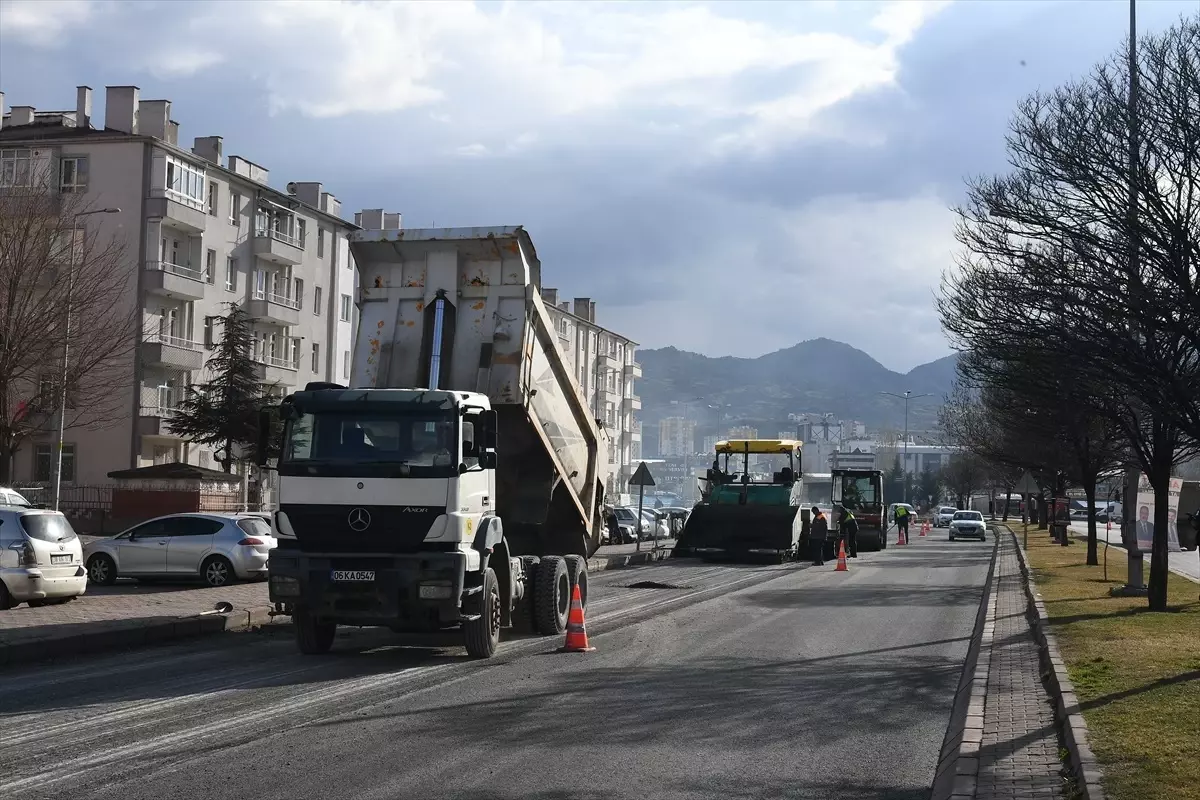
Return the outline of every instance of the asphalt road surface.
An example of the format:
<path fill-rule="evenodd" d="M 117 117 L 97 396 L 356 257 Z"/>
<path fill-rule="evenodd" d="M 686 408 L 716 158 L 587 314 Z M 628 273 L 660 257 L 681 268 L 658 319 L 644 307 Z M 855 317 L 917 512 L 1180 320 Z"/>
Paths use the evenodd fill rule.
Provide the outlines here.
<path fill-rule="evenodd" d="M 928 795 L 994 543 L 948 542 L 938 536 L 852 560 L 850 573 L 836 573 L 834 567 L 709 565 L 684 559 L 593 576 L 587 626 L 594 654 L 555 654 L 558 641 L 535 638 L 509 642 L 488 662 L 467 661 L 460 648 L 399 646 L 391 633 L 351 630 L 340 636 L 330 657 L 297 655 L 288 629 L 237 635 L 54 666 L 0 671 L 0 797 L 206 800 L 454 798 L 551 800 L 788 798 L 917 800 Z M 625 588 L 651 580 L 660 587 Z"/>

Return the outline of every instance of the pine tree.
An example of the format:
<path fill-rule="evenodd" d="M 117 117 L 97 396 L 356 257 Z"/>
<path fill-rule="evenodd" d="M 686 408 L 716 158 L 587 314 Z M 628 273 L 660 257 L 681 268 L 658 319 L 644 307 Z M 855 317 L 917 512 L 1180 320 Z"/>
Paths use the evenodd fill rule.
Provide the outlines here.
<path fill-rule="evenodd" d="M 216 456 L 224 471 L 229 472 L 234 460 L 234 447 L 245 453 L 253 447 L 257 439 L 259 409 L 269 402 L 258 379 L 256 366 L 252 358 L 254 339 L 248 314 L 237 303 L 232 303 L 226 316 L 218 318 L 223 335 L 214 355 L 209 358 L 205 366 L 210 378 L 209 382 L 187 387 L 185 396 L 168 424 L 172 432 L 196 442 L 218 448 Z"/>

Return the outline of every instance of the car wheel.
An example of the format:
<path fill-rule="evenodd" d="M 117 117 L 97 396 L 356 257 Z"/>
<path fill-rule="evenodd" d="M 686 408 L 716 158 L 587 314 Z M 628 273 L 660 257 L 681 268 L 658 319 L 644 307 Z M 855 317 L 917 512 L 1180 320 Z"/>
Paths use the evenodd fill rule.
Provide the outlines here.
<path fill-rule="evenodd" d="M 2 580 L 0 580 L 0 610 L 7 610 L 17 605 L 13 601 L 12 597 Z"/>
<path fill-rule="evenodd" d="M 955 537 L 952 533 L 948 535 L 948 540 L 951 541 L 955 541 Z"/>
<path fill-rule="evenodd" d="M 117 578 L 117 569 L 115 563 L 111 557 L 102 552 L 91 557 L 87 563 L 88 580 L 93 583 L 105 586 L 113 585 Z"/>
<path fill-rule="evenodd" d="M 201 576 L 207 586 L 214 587 L 220 587 L 228 585 L 235 580 L 235 576 L 232 565 L 228 560 L 220 556 L 214 556 L 206 560 L 201 567 Z"/>

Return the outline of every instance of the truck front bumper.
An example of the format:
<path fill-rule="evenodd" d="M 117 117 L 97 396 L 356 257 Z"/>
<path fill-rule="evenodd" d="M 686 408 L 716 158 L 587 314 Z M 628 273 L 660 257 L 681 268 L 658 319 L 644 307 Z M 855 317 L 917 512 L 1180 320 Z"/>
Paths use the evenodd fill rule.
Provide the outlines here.
<path fill-rule="evenodd" d="M 331 554 L 294 554 L 275 550 L 269 562 L 269 595 L 272 603 L 311 614 L 320 619 L 347 625 L 386 626 L 398 630 L 435 630 L 463 622 L 462 610 L 467 555 L 459 552 L 433 552 L 397 555 L 349 556 Z"/>

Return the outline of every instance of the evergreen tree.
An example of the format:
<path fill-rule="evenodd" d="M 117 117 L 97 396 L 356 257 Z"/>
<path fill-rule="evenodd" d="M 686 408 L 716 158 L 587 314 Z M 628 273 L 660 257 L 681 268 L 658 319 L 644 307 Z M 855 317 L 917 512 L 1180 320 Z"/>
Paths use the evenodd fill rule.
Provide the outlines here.
<path fill-rule="evenodd" d="M 245 455 L 257 442 L 259 408 L 269 403 L 257 376 L 257 368 L 252 358 L 254 339 L 248 314 L 235 303 L 231 303 L 228 314 L 219 319 L 222 337 L 214 355 L 205 364 L 210 380 L 206 383 L 187 387 L 185 395 L 169 423 L 172 432 L 196 442 L 217 448 L 216 458 L 224 471 L 229 472 L 236 448 Z"/>

